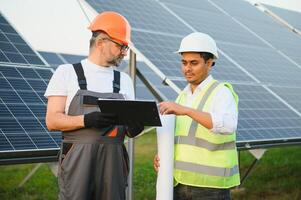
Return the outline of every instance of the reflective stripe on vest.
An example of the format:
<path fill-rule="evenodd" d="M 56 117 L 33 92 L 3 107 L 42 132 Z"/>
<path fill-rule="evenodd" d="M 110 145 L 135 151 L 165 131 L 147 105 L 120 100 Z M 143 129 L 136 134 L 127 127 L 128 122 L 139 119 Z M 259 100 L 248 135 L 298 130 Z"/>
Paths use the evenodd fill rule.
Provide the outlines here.
<path fill-rule="evenodd" d="M 192 145 L 204 148 L 210 151 L 227 150 L 231 149 L 235 149 L 236 145 L 234 141 L 222 143 L 223 144 L 216 144 L 209 142 L 206 140 L 199 138 L 197 138 L 191 139 L 190 136 L 175 136 L 175 144 L 183 144 Z"/>
<path fill-rule="evenodd" d="M 239 169 L 237 165 L 231 168 L 225 168 L 209 166 L 195 164 L 193 163 L 184 162 L 180 161 L 175 161 L 175 168 L 178 169 L 182 170 L 195 172 L 197 173 L 201 173 L 209 175 L 216 176 L 228 177 L 238 173 L 239 171 Z"/>
<path fill-rule="evenodd" d="M 188 117 L 177 116 L 175 143 L 175 166 L 174 176 L 176 183 L 178 182 L 189 185 L 198 186 L 218 188 L 227 188 L 238 185 L 240 181 L 237 154 L 235 140 L 235 133 L 229 134 L 224 134 L 214 133 L 204 127 L 194 120 Z M 212 94 L 214 94 L 219 86 L 225 85 L 229 88 L 235 98 L 236 103 L 238 99 L 232 87 L 228 87 L 231 84 L 220 83 L 213 79 L 195 100 L 193 108 L 202 111 L 207 112 L 207 111 L 211 105 L 212 98 Z M 179 96 L 176 102 L 182 105 L 185 105 L 185 100 L 183 93 L 179 95 Z"/>

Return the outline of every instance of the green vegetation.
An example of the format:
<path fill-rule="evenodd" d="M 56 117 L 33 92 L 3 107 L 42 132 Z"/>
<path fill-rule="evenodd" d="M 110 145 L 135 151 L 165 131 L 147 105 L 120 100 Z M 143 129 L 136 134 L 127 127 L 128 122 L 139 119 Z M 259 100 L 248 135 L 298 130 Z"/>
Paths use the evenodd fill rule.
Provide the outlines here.
<path fill-rule="evenodd" d="M 243 186 L 245 189 L 244 193 L 239 193 L 232 195 L 238 199 L 245 199 L 252 200 L 250 199 L 287 200 L 300 200 L 301 198 L 301 146 L 292 146 L 290 147 L 276 148 L 270 149 L 265 153 L 263 157 L 258 163 L 255 168 L 247 179 Z M 242 174 L 244 174 L 247 168 L 252 163 L 253 157 L 247 152 L 241 152 L 241 164 Z"/>
<path fill-rule="evenodd" d="M 263 157 L 255 167 L 243 186 L 244 190 L 239 192 L 233 191 L 233 199 L 240 199 L 251 200 L 255 199 L 282 200 L 301 200 L 301 146 L 289 147 L 269 149 Z M 58 191 L 56 178 L 51 173 L 47 165 L 43 164 L 30 180 L 25 184 L 23 188 L 17 189 L 18 185 L 29 172 L 34 168 L 35 164 L 26 164 L 22 165 L 0 166 L 0 199 L 7 200 L 52 200 L 57 199 L 57 193 Z M 134 180 L 134 199 L 139 200 L 151 200 L 155 199 L 155 193 L 156 175 L 153 169 L 152 164 L 153 158 L 156 152 L 156 137 L 154 132 L 153 132 L 140 137 L 135 140 L 135 157 Z M 243 174 L 254 158 L 247 152 L 241 152 L 241 168 Z"/>
<path fill-rule="evenodd" d="M 18 186 L 26 175 L 30 172 L 30 170 L 34 168 L 35 164 L 29 164 L 25 165 L 0 166 L 0 199 L 5 200 L 31 200 L 35 199 L 36 200 L 57 199 L 57 193 L 58 191 L 56 178 L 54 177 L 46 164 L 42 165 L 39 169 L 29 181 L 22 188 L 18 188 Z"/>

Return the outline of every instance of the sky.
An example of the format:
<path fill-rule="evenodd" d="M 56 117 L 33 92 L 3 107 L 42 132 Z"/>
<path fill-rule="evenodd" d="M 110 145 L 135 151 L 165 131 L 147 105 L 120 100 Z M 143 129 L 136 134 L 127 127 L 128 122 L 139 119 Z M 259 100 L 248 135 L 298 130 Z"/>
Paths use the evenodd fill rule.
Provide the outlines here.
<path fill-rule="evenodd" d="M 14 27 L 35 50 L 49 51 L 53 52 L 80 55 L 87 55 L 89 48 L 89 40 L 91 36 L 91 32 L 87 28 L 90 23 L 79 5 L 79 0 L 0 0 L 0 10 L 2 13 Z M 85 10 L 89 17 L 87 18 L 92 19 L 96 13 L 87 8 Z"/>

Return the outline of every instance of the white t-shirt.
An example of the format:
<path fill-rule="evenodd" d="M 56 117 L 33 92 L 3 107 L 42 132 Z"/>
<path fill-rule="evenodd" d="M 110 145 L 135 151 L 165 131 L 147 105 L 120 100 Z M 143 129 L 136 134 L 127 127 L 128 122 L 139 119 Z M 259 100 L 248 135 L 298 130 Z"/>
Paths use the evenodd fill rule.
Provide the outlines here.
<path fill-rule="evenodd" d="M 67 96 L 65 111 L 67 114 L 72 99 L 80 88 L 78 82 L 76 72 L 71 64 L 65 64 L 59 66 L 51 78 L 47 88 L 44 95 L 47 99 L 50 96 Z M 87 59 L 81 61 L 86 79 L 87 83 L 87 90 L 102 93 L 113 93 L 113 82 L 114 76 L 112 67 L 105 67 L 97 65 L 93 63 Z M 126 73 L 122 72 L 120 74 L 120 89 L 119 93 L 123 94 L 125 99 L 134 99 L 134 90 L 133 83 L 130 77 Z"/>

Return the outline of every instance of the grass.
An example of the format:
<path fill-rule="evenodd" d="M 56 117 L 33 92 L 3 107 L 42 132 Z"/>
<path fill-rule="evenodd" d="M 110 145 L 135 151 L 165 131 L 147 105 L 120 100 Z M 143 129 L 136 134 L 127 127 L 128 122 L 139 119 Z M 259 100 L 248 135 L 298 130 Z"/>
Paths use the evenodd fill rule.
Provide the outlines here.
<path fill-rule="evenodd" d="M 237 199 L 244 199 L 249 200 L 253 199 L 286 200 L 301 200 L 301 148 L 300 146 L 290 147 L 277 148 L 268 150 L 256 166 L 254 170 L 248 178 L 243 187 L 246 189 L 244 194 L 239 194 L 232 195 Z M 250 165 L 253 158 L 248 152 L 242 152 L 241 157 L 241 167 L 243 175 L 246 170 L 246 168 Z"/>
<path fill-rule="evenodd" d="M 46 164 L 42 165 L 39 169 L 29 181 L 22 188 L 18 188 L 19 184 L 35 165 L 33 164 L 28 164 L 24 165 L 0 166 L 0 199 L 7 200 L 25 200 L 23 199 L 34 200 L 57 199 L 57 193 L 58 191 L 56 178 L 51 174 L 51 172 Z"/>
<path fill-rule="evenodd" d="M 244 192 L 236 192 L 232 194 L 233 199 L 246 200 L 259 200 L 263 199 L 274 200 L 301 200 L 301 146 L 290 147 L 269 149 L 255 167 L 243 186 Z M 19 200 L 23 199 L 32 200 L 52 200 L 57 199 L 57 194 L 58 190 L 56 178 L 51 173 L 47 164 L 43 164 L 30 180 L 19 190 L 18 185 L 29 172 L 34 168 L 35 164 L 26 164 L 22 165 L 0 166 L 0 200 Z M 153 131 L 135 140 L 135 151 L 134 184 L 134 199 L 139 200 L 151 200 L 155 199 L 155 193 L 156 175 L 152 166 L 152 161 L 156 151 L 156 137 Z M 241 153 L 241 169 L 243 174 L 251 163 L 253 158 L 247 151 Z"/>

